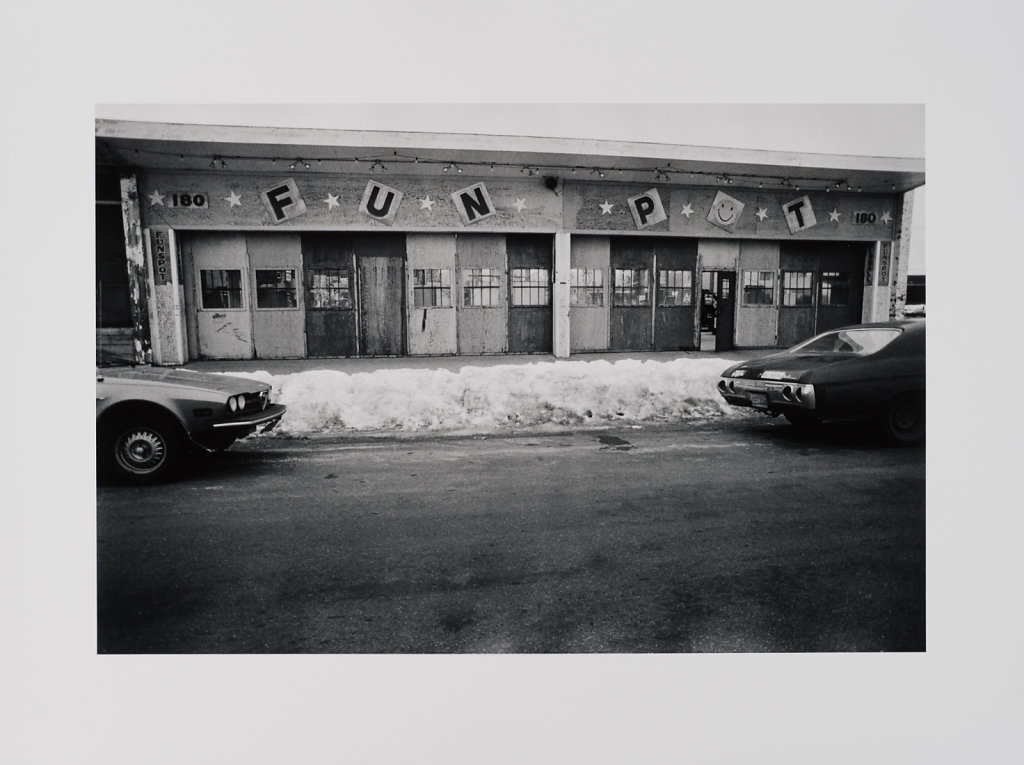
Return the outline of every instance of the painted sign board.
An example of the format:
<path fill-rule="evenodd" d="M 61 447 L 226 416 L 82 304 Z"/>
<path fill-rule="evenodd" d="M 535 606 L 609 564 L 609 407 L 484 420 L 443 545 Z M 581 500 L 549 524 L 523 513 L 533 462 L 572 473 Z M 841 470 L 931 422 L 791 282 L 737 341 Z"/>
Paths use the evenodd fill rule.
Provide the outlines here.
<path fill-rule="evenodd" d="M 298 217 L 306 213 L 306 206 L 293 179 L 288 179 L 261 192 L 261 196 L 273 223 L 278 224 L 286 220 Z"/>
<path fill-rule="evenodd" d="M 495 209 L 485 185 L 480 182 L 454 192 L 450 195 L 454 203 L 462 222 L 467 225 L 478 222 L 495 214 Z"/>
<path fill-rule="evenodd" d="M 816 218 L 812 207 L 810 198 L 806 195 L 783 205 L 783 210 L 791 235 L 813 227 L 817 224 Z"/>
<path fill-rule="evenodd" d="M 152 256 L 154 282 L 158 287 L 172 283 L 171 256 L 169 242 L 168 230 L 160 228 L 151 228 Z"/>
<path fill-rule="evenodd" d="M 879 286 L 890 286 L 890 265 L 891 245 L 888 243 L 883 243 L 879 259 Z"/>
<path fill-rule="evenodd" d="M 734 231 L 745 206 L 741 201 L 719 190 L 713 201 L 707 217 L 708 222 L 722 229 L 730 232 Z"/>
<path fill-rule="evenodd" d="M 657 189 L 653 188 L 626 200 L 635 224 L 638 229 L 644 229 L 666 220 L 667 216 Z"/>
<path fill-rule="evenodd" d="M 389 226 L 393 224 L 403 197 L 403 192 L 375 181 L 370 180 L 365 188 L 359 210 L 362 215 L 381 222 Z"/>
<path fill-rule="evenodd" d="M 209 195 L 202 192 L 179 192 L 168 193 L 165 198 L 165 205 L 170 207 L 188 209 L 201 209 L 208 208 L 209 204 Z"/>

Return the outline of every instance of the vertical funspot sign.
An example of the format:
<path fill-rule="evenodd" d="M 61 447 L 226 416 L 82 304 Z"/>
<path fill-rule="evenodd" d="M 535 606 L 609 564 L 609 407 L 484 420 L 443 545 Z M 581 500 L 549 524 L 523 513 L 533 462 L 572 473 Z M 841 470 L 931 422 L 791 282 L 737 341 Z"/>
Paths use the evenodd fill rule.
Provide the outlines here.
<path fill-rule="evenodd" d="M 735 230 L 737 223 L 744 208 L 745 204 L 723 192 L 718 191 L 712 203 L 707 219 L 712 224 L 731 233 Z"/>
<path fill-rule="evenodd" d="M 402 192 L 370 179 L 364 192 L 359 210 L 361 214 L 390 226 L 394 223 L 403 196 Z"/>
<path fill-rule="evenodd" d="M 155 286 L 162 286 L 172 283 L 168 234 L 167 229 L 157 228 L 151 228 L 153 272 Z"/>
<path fill-rule="evenodd" d="M 262 192 L 261 196 L 274 224 L 279 224 L 286 220 L 298 217 L 306 213 L 306 206 L 293 179 L 288 179 Z"/>
<path fill-rule="evenodd" d="M 783 211 L 791 234 L 816 226 L 816 219 L 808 196 L 804 196 L 783 205 Z"/>
<path fill-rule="evenodd" d="M 485 186 L 481 181 L 451 194 L 452 199 L 463 223 L 467 225 L 477 222 L 494 214 L 495 210 Z"/>
<path fill-rule="evenodd" d="M 654 225 L 668 219 L 657 189 L 652 188 L 640 194 L 626 199 L 637 229 L 643 229 Z"/>

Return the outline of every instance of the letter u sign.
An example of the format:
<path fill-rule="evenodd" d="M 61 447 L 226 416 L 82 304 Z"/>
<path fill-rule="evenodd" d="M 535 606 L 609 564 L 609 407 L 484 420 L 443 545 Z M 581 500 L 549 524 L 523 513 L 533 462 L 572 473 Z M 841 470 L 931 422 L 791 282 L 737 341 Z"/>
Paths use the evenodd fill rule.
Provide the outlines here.
<path fill-rule="evenodd" d="M 400 191 L 371 180 L 367 185 L 359 209 L 361 214 L 390 226 L 394 223 L 403 195 Z"/>

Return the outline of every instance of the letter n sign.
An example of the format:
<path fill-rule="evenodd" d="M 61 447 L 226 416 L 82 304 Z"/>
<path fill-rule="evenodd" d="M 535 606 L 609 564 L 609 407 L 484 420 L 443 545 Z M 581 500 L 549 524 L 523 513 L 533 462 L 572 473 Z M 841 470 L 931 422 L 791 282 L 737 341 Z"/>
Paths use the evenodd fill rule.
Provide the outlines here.
<path fill-rule="evenodd" d="M 300 195 L 293 179 L 289 179 L 277 185 L 262 192 L 262 198 L 274 225 L 289 219 L 298 217 L 306 213 L 306 206 Z"/>
<path fill-rule="evenodd" d="M 359 209 L 361 214 L 390 226 L 394 221 L 403 196 L 402 192 L 371 180 L 367 185 Z"/>
<path fill-rule="evenodd" d="M 645 192 L 627 199 L 628 204 L 637 228 L 642 229 L 652 226 L 667 219 L 665 211 L 657 189 L 653 188 Z"/>
<path fill-rule="evenodd" d="M 783 210 L 791 235 L 803 230 L 808 229 L 816 225 L 816 219 L 808 196 L 804 196 L 800 198 L 783 205 Z"/>
<path fill-rule="evenodd" d="M 484 183 L 477 183 L 455 192 L 450 195 L 464 224 L 469 225 L 495 214 L 495 210 Z"/>

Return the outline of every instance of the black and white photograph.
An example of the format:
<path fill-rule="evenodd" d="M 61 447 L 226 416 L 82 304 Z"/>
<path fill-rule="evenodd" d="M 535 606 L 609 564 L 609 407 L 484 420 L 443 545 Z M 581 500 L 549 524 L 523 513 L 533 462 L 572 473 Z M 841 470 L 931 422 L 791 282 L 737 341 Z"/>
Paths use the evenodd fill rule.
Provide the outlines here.
<path fill-rule="evenodd" d="M 740 1 L 726 7 L 443 3 L 364 6 L 254 2 L 111 3 L 2 10 L 5 180 L 5 387 L 2 696 L 7 715 L 0 760 L 21 763 L 553 763 L 686 762 L 1017 763 L 1024 754 L 1022 519 L 1014 501 L 1019 413 L 995 387 L 1015 377 L 1013 290 L 1024 276 L 1011 239 L 1020 166 L 1011 75 L 1021 67 L 1012 25 L 995 2 L 942 12 L 903 2 L 781 9 Z"/>
<path fill-rule="evenodd" d="M 577 138 L 238 126 L 296 117 L 273 105 L 214 110 L 233 124 L 183 124 L 102 116 L 148 110 L 97 106 L 97 650 L 102 653 L 460 653 L 861 652 L 925 650 L 925 310 L 922 286 L 908 296 L 910 275 L 925 278 L 920 202 L 925 188 L 922 105 L 859 106 L 597 107 L 497 105 L 509 124 L 598 112 L 625 133 L 645 118 L 795 125 L 811 111 L 840 144 L 856 124 L 885 123 L 910 150 L 896 156 L 806 153 Z M 386 106 L 399 124 L 431 109 Z M 324 105 L 318 119 L 352 110 Z M 202 118 L 203 108 L 163 109 Z"/>

